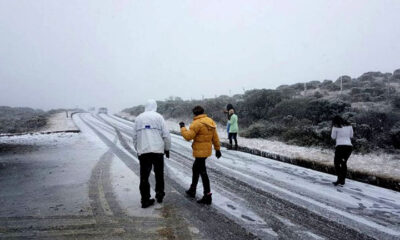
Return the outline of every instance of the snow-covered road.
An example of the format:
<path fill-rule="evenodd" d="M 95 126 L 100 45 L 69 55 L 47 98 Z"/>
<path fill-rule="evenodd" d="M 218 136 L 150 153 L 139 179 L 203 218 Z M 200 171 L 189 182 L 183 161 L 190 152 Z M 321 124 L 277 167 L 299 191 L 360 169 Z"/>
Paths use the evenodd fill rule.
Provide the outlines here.
<path fill-rule="evenodd" d="M 400 193 L 366 184 L 349 180 L 344 187 L 334 187 L 331 183 L 336 177 L 331 175 L 244 153 L 222 149 L 222 158 L 210 157 L 207 162 L 213 196 L 213 205 L 203 206 L 186 197 L 184 192 L 190 185 L 193 160 L 191 153 L 191 144 L 178 135 L 172 135 L 172 147 L 170 159 L 165 159 L 165 173 L 166 193 L 165 202 L 146 209 L 140 208 L 139 179 L 139 162 L 132 146 L 131 134 L 134 123 L 117 117 L 103 114 L 82 113 L 74 116 L 74 121 L 81 130 L 81 134 L 38 135 L 10 138 L 7 143 L 28 149 L 19 153 L 12 152 L 0 154 L 0 238 L 56 238 L 148 239 L 299 239 L 400 239 Z M 201 197 L 202 189 L 200 180 L 197 196 Z M 151 184 L 154 188 L 154 180 L 152 176 Z"/>
<path fill-rule="evenodd" d="M 207 161 L 213 191 L 214 201 L 213 207 L 218 214 L 222 214 L 234 222 L 261 238 L 298 238 L 302 239 L 347 238 L 353 236 L 357 238 L 395 239 L 400 237 L 400 193 L 366 184 L 349 180 L 344 187 L 335 187 L 330 183 L 335 180 L 335 176 L 236 151 L 230 151 L 222 149 L 223 158 L 217 159 L 211 156 Z M 191 154 L 191 143 L 186 141 L 180 136 L 172 135 L 173 142 L 171 158 L 166 160 L 167 176 L 184 189 L 190 185 L 192 159 Z M 95 127 L 110 135 L 110 139 L 119 131 L 121 140 L 129 145 L 133 123 L 117 117 L 108 115 L 92 116 L 81 116 L 89 119 Z M 201 186 L 199 186 L 197 195 L 201 195 Z"/>

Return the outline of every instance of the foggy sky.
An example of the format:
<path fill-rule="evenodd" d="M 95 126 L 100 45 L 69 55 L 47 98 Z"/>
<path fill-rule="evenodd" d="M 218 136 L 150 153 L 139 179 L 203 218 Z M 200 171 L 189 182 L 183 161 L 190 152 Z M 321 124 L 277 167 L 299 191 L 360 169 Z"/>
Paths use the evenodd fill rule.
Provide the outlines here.
<path fill-rule="evenodd" d="M 40 108 L 106 106 L 116 110 L 143 103 L 149 98 L 164 99 L 170 96 L 179 96 L 184 99 L 208 97 L 224 94 L 230 95 L 254 88 L 274 88 L 282 84 L 328 79 L 335 80 L 343 73 L 355 77 L 367 71 L 392 72 L 400 66 L 400 1 L 368 0 L 319 0 L 311 1 L 279 0 L 275 1 L 227 0 L 156 1 L 100 0 L 87 1 L 57 0 L 0 0 L 0 105 L 21 106 Z"/>

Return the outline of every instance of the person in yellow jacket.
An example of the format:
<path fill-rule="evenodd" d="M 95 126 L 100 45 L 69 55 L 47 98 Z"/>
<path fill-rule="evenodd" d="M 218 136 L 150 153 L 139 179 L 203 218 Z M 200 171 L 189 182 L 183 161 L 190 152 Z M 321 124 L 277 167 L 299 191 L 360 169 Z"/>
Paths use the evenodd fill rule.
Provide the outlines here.
<path fill-rule="evenodd" d="M 183 122 L 179 122 L 181 133 L 185 140 L 189 141 L 193 140 L 192 147 L 195 159 L 192 170 L 193 173 L 192 178 L 192 183 L 190 187 L 186 192 L 187 196 L 195 198 L 197 185 L 200 175 L 203 183 L 204 194 L 203 198 L 196 202 L 203 204 L 211 204 L 212 200 L 209 180 L 206 168 L 206 159 L 212 155 L 212 146 L 213 144 L 216 151 L 216 157 L 220 158 L 221 156 L 219 139 L 215 122 L 204 113 L 204 109 L 200 106 L 195 106 L 192 111 L 195 116 L 189 130 L 185 126 Z"/>

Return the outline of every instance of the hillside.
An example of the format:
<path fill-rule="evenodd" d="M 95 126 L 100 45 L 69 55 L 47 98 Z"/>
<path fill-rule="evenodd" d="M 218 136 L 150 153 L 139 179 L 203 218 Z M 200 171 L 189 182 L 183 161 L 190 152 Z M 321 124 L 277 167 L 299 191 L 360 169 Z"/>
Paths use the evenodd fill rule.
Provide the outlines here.
<path fill-rule="evenodd" d="M 36 131 L 46 125 L 47 121 L 48 113 L 41 110 L 37 110 L 29 108 L 16 108 L 4 106 L 0 106 L 0 133 L 20 133 L 27 132 Z"/>
<path fill-rule="evenodd" d="M 381 149 L 387 152 L 397 152 L 400 147 L 400 68 L 392 73 L 368 72 L 354 79 L 349 76 L 342 76 L 335 80 L 312 81 L 305 83 L 299 83 L 291 85 L 283 85 L 274 90 L 268 89 L 256 89 L 247 91 L 243 94 L 198 100 L 185 101 L 177 97 L 158 102 L 159 106 L 158 111 L 167 118 L 182 119 L 187 119 L 191 117 L 191 110 L 194 105 L 203 105 L 207 113 L 220 124 L 225 125 L 226 119 L 223 110 L 228 103 L 232 103 L 236 109 L 240 120 L 241 136 L 251 138 L 262 138 L 283 141 L 287 143 L 302 146 L 313 146 L 330 147 L 334 144 L 330 138 L 331 118 L 338 114 L 351 122 L 355 130 L 354 146 L 357 151 L 364 152 Z M 137 115 L 143 111 L 143 106 L 135 106 L 122 111 L 131 115 Z"/>

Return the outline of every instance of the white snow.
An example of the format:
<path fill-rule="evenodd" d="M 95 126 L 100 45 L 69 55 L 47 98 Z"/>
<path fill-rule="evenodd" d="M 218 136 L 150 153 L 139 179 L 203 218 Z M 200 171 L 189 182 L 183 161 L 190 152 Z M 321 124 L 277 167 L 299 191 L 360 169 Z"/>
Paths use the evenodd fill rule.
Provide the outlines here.
<path fill-rule="evenodd" d="M 74 131 L 79 130 L 70 116 L 67 119 L 65 111 L 60 113 L 55 113 L 49 117 L 47 125 L 40 131 L 45 132 L 50 132 L 65 131 L 69 131 L 73 130 Z"/>
<path fill-rule="evenodd" d="M 209 168 L 213 168 L 257 188 L 303 207 L 317 214 L 343 223 L 371 234 L 382 233 L 395 237 L 400 236 L 400 227 L 396 223 L 400 218 L 400 193 L 390 190 L 350 180 L 347 181 L 345 187 L 333 187 L 330 182 L 335 180 L 335 176 L 277 161 L 236 151 L 228 151 L 222 148 L 223 157 L 218 160 L 211 156 L 207 163 Z M 259 231 L 261 225 L 264 232 L 268 232 L 269 228 L 258 214 L 248 211 L 248 202 L 235 194 L 228 191 L 217 181 L 211 179 L 214 198 L 213 206 L 226 215 L 236 221 L 244 222 L 247 227 L 251 229 L 256 226 Z M 183 186 L 189 187 L 191 172 L 171 155 L 171 159 L 166 160 L 166 170 Z M 172 135 L 173 149 L 183 155 L 191 156 L 191 144 L 177 135 Z M 129 143 L 132 123 L 120 121 L 111 116 L 102 115 L 102 117 L 123 131 L 122 135 Z M 98 129 L 112 141 L 115 137 L 114 130 L 95 117 L 85 116 L 86 119 L 96 123 Z M 178 121 L 168 120 L 168 125 L 173 131 L 179 128 Z M 254 225 L 242 217 L 243 213 L 255 221 Z M 280 217 L 281 223 L 290 226 L 294 224 Z M 319 236 L 307 233 L 303 233 L 317 240 Z M 127 151 L 117 142 L 118 147 L 125 152 Z M 201 195 L 201 186 L 199 182 L 199 195 Z M 234 206 L 234 211 L 228 205 Z M 225 138 L 222 131 L 221 138 Z M 271 231 L 269 235 L 275 235 Z M 129 198 L 134 196 L 125 196 Z"/>
<path fill-rule="evenodd" d="M 160 218 L 161 216 L 158 210 L 158 203 L 156 203 L 156 207 L 151 207 L 147 209 L 141 209 L 141 197 L 139 189 L 140 178 L 129 169 L 122 161 L 114 160 L 111 167 L 111 172 L 112 184 L 114 192 L 122 209 L 127 212 L 129 216 L 150 217 L 155 217 Z M 154 190 L 152 187 L 152 196 L 154 196 Z"/>
<path fill-rule="evenodd" d="M 301 159 L 313 162 L 318 162 L 333 167 L 334 149 L 324 149 L 316 147 L 306 147 L 291 145 L 278 141 L 256 138 L 245 138 L 238 136 L 238 144 L 241 146 L 277 154 L 288 157 Z M 348 162 L 348 169 L 371 174 L 377 176 L 389 177 L 395 179 L 400 179 L 400 155 L 384 153 L 377 152 L 379 153 L 361 154 L 352 154 Z M 167 119 L 166 123 L 169 130 L 179 132 L 179 124 L 180 120 L 172 119 Z M 218 133 L 221 141 L 228 142 L 227 133 L 224 126 L 218 125 Z M 187 126 L 192 121 L 186 120 Z"/>
<path fill-rule="evenodd" d="M 330 149 L 325 149 L 317 147 L 306 147 L 290 145 L 283 142 L 257 138 L 245 138 L 238 136 L 238 144 L 241 146 L 268 152 L 288 157 L 301 159 L 312 162 L 317 162 L 329 166 L 333 166 L 334 150 L 334 146 Z M 400 154 L 391 154 L 380 152 L 376 153 L 364 154 L 359 154 L 353 153 L 348 162 L 348 169 L 369 174 L 376 176 L 388 177 L 394 179 L 400 179 Z M 170 131 L 180 132 L 178 123 L 183 120 L 174 119 L 167 119 L 166 124 Z M 228 142 L 227 134 L 225 126 L 218 125 L 218 133 L 221 141 Z M 134 116 L 124 113 L 118 114 L 130 120 L 134 120 Z M 187 126 L 189 125 L 192 120 L 188 119 L 183 119 Z"/>
<path fill-rule="evenodd" d="M 69 143 L 73 137 L 77 134 L 71 133 L 63 133 L 47 134 L 33 133 L 31 134 L 20 135 L 10 136 L 6 136 L 0 137 L 0 143 L 14 144 L 21 145 L 38 145 L 36 146 L 44 145 L 51 146 L 51 145 L 55 146 L 61 143 Z"/>

